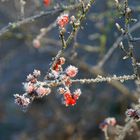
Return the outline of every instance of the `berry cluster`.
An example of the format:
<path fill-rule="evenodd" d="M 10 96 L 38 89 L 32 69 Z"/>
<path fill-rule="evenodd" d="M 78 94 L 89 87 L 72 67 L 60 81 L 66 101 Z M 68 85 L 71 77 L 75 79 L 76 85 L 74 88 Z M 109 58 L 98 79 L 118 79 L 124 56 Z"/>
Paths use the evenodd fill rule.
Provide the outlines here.
<path fill-rule="evenodd" d="M 41 74 L 39 70 L 34 70 L 33 74 L 29 74 L 27 77 L 27 82 L 23 83 L 25 92 L 23 95 L 15 94 L 15 103 L 22 107 L 26 108 L 35 98 L 41 98 L 47 95 L 51 92 L 51 87 L 56 86 L 58 86 L 58 93 L 62 95 L 63 95 L 63 100 L 65 105 L 68 106 L 72 105 L 72 106 L 76 104 L 76 102 L 81 94 L 81 90 L 79 89 L 75 90 L 73 93 L 70 91 L 70 87 L 72 83 L 71 80 L 71 78 L 75 77 L 78 72 L 78 69 L 74 66 L 71 65 L 66 68 L 67 69 L 63 70 L 62 66 L 65 62 L 65 58 L 61 57 L 60 57 L 55 64 L 54 64 L 45 78 L 45 79 L 43 82 L 39 81 L 38 80 Z"/>
<path fill-rule="evenodd" d="M 23 82 L 25 93 L 22 95 L 17 94 L 13 95 L 15 96 L 15 104 L 16 102 L 19 106 L 23 107 L 27 107 L 34 98 L 41 98 L 46 95 L 48 95 L 51 91 L 52 90 L 48 87 L 44 87 L 44 83 L 39 81 L 38 80 L 38 79 L 41 74 L 39 70 L 34 70 L 33 74 L 30 74 L 28 75 L 26 80 L 28 81 L 24 83 Z"/>
<path fill-rule="evenodd" d="M 65 62 L 65 59 L 62 57 L 60 57 L 57 61 L 55 65 L 52 68 L 51 72 L 48 74 L 47 79 L 48 80 L 52 79 L 58 81 L 60 83 L 61 83 L 59 88 L 58 89 L 58 94 L 59 92 L 62 96 L 63 95 L 64 104 L 67 106 L 72 105 L 72 106 L 76 104 L 76 102 L 79 98 L 79 97 L 81 94 L 81 90 L 79 89 L 75 90 L 72 95 L 72 93 L 71 93 L 70 89 L 71 83 L 72 85 L 71 78 L 72 78 L 76 76 L 78 72 L 78 68 L 75 68 L 77 67 L 71 65 L 69 66 L 64 70 L 63 70 L 62 66 Z"/>

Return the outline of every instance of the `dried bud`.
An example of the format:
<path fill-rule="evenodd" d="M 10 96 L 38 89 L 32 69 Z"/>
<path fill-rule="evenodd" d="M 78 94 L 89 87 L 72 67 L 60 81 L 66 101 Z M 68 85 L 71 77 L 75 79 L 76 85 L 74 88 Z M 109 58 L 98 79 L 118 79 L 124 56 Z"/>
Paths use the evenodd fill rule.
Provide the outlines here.
<path fill-rule="evenodd" d="M 74 94 L 74 99 L 77 99 L 75 100 L 79 99 L 79 98 L 81 94 L 81 90 L 80 89 L 76 89 L 78 90 L 75 90 L 73 94 Z"/>
<path fill-rule="evenodd" d="M 140 110 L 128 109 L 126 112 L 126 116 L 127 116 L 134 119 L 139 119 L 140 117 Z"/>
<path fill-rule="evenodd" d="M 75 16 L 71 16 L 70 21 L 71 24 L 73 24 L 76 20 Z"/>
<path fill-rule="evenodd" d="M 58 90 L 58 92 L 61 94 L 63 94 L 67 91 L 65 89 L 60 87 Z"/>
<path fill-rule="evenodd" d="M 127 14 L 131 14 L 132 10 L 128 7 L 126 10 Z"/>
<path fill-rule="evenodd" d="M 60 35 L 65 35 L 63 34 L 67 31 L 66 30 L 63 26 L 60 30 Z"/>
<path fill-rule="evenodd" d="M 74 23 L 75 28 L 76 27 L 80 26 L 80 21 L 78 21 Z"/>
<path fill-rule="evenodd" d="M 115 24 L 118 30 L 121 30 L 121 26 L 117 23 Z"/>
<path fill-rule="evenodd" d="M 116 119 L 112 117 L 108 117 L 110 118 L 106 118 L 100 125 L 100 129 L 102 129 L 102 131 L 103 131 L 109 127 L 107 126 L 115 126 L 116 124 Z"/>

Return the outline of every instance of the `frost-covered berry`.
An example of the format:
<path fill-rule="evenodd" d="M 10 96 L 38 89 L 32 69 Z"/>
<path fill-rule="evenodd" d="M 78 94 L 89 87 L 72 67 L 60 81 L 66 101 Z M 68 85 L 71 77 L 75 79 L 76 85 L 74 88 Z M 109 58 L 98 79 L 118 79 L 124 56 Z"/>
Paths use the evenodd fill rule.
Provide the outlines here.
<path fill-rule="evenodd" d="M 58 72 L 54 70 L 53 69 L 51 74 L 50 72 L 50 76 L 56 78 L 60 77 L 59 76 L 59 72 Z"/>
<path fill-rule="evenodd" d="M 65 94 L 64 92 L 64 99 L 65 101 L 64 102 L 66 106 L 70 106 L 70 105 L 74 106 L 76 103 L 76 99 L 73 98 L 70 92 L 66 92 Z"/>
<path fill-rule="evenodd" d="M 28 81 L 32 81 L 35 77 L 31 74 L 28 75 L 26 80 Z"/>
<path fill-rule="evenodd" d="M 67 106 L 72 105 L 73 107 L 76 103 L 76 100 L 72 98 L 69 98 L 65 100 L 65 105 Z"/>
<path fill-rule="evenodd" d="M 61 67 L 62 66 L 58 64 L 54 64 L 56 65 L 53 67 L 53 70 L 58 71 L 56 72 L 60 71 Z"/>
<path fill-rule="evenodd" d="M 33 84 L 30 82 L 26 83 L 24 83 L 24 88 L 27 93 L 32 93 L 34 90 L 35 89 L 34 84 Z"/>
<path fill-rule="evenodd" d="M 68 76 L 71 77 L 75 77 L 78 72 L 78 68 L 77 68 L 74 66 L 71 65 L 67 67 L 65 71 Z"/>
<path fill-rule="evenodd" d="M 62 77 L 61 78 L 63 82 L 65 85 L 65 86 L 70 87 L 72 83 L 70 77 L 64 74 L 60 76 Z"/>
<path fill-rule="evenodd" d="M 39 97 L 42 97 L 49 94 L 51 92 L 50 88 L 46 88 L 41 86 L 39 88 L 38 87 L 36 91 Z"/>
<path fill-rule="evenodd" d="M 75 105 L 77 100 L 78 100 L 79 96 L 81 93 L 82 92 L 78 89 L 75 93 L 76 94 L 72 94 L 69 90 L 67 91 L 63 94 L 64 98 L 64 104 L 67 106 L 74 106 Z"/>
<path fill-rule="evenodd" d="M 57 23 L 59 26 L 59 27 L 63 28 L 67 25 L 69 21 L 69 17 L 67 13 L 60 15 L 57 19 Z"/>
<path fill-rule="evenodd" d="M 64 57 L 60 57 L 57 61 L 55 65 L 53 66 L 53 70 L 57 71 L 57 72 L 61 70 L 62 68 L 62 66 L 65 62 L 65 58 Z"/>
<path fill-rule="evenodd" d="M 31 75 L 33 74 L 29 74 L 26 79 L 28 82 L 35 83 L 37 82 L 37 77 L 39 77 L 35 75 L 37 74 L 33 75 L 35 74 Z"/>
<path fill-rule="evenodd" d="M 33 74 L 36 78 L 40 76 L 41 74 L 40 70 L 35 70 L 34 69 Z"/>
<path fill-rule="evenodd" d="M 30 99 L 26 97 L 23 95 L 16 94 L 14 95 L 15 99 L 15 103 L 22 107 L 27 107 L 30 103 Z"/>

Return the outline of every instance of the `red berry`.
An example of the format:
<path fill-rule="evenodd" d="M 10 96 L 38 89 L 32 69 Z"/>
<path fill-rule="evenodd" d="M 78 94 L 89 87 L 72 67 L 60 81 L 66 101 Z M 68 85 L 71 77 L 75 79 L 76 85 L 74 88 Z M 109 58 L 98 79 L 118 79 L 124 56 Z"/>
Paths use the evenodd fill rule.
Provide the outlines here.
<path fill-rule="evenodd" d="M 51 0 L 45 0 L 43 1 L 45 5 L 45 6 L 49 6 L 51 2 Z"/>
<path fill-rule="evenodd" d="M 53 70 L 57 71 L 57 73 L 60 69 L 62 67 L 58 64 L 55 64 L 54 68 L 53 66 Z"/>
<path fill-rule="evenodd" d="M 76 104 L 76 99 L 74 99 L 70 92 L 66 92 L 64 95 L 65 103 L 66 106 L 72 105 L 72 106 Z"/>
<path fill-rule="evenodd" d="M 57 24 L 62 28 L 66 26 L 68 24 L 69 20 L 68 14 L 63 14 L 59 16 L 57 20 Z"/>
<path fill-rule="evenodd" d="M 67 99 L 71 98 L 71 93 L 67 92 L 64 94 L 64 98 Z"/>

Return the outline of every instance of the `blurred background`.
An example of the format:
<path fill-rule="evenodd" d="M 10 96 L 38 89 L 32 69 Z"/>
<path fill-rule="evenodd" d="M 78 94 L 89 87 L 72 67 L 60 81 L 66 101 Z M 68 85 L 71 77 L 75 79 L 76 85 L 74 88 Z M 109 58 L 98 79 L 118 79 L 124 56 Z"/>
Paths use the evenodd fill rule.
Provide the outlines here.
<path fill-rule="evenodd" d="M 43 79 L 52 59 L 60 48 L 59 32 L 58 27 L 55 27 L 44 36 L 41 40 L 41 48 L 35 48 L 32 43 L 33 39 L 39 34 L 41 28 L 47 27 L 54 23 L 60 13 L 55 13 L 57 14 L 44 16 L 30 23 L 25 24 L 6 33 L 0 36 L 0 140 L 95 140 L 104 139 L 104 135 L 99 128 L 99 124 L 107 117 L 115 117 L 120 125 L 124 125 L 125 113 L 126 109 L 130 107 L 131 103 L 134 101 L 130 96 L 126 96 L 125 93 L 130 94 L 135 94 L 136 86 L 134 81 L 129 81 L 117 84 L 118 86 L 107 83 L 103 83 L 97 84 L 73 85 L 72 88 L 81 88 L 82 94 L 76 105 L 73 107 L 65 107 L 62 103 L 61 99 L 57 94 L 56 89 L 54 89 L 52 94 L 42 99 L 39 99 L 33 102 L 26 112 L 23 111 L 15 104 L 13 95 L 16 93 L 20 94 L 24 93 L 22 82 L 26 81 L 26 76 L 30 73 L 32 73 L 34 69 L 39 69 L 42 73 L 41 79 Z M 132 74 L 133 71 L 130 60 L 123 60 L 124 54 L 121 49 L 117 48 L 109 59 L 101 69 L 95 69 L 97 65 L 118 38 L 120 34 L 116 28 L 115 23 L 118 22 L 122 27 L 124 26 L 119 14 L 116 9 L 114 0 L 97 0 L 90 10 L 85 21 L 82 23 L 82 27 L 79 31 L 75 42 L 71 44 L 64 54 L 66 58 L 66 63 L 65 67 L 70 64 L 74 65 L 79 68 L 79 72 L 76 78 L 94 78 L 99 74 L 108 76 L 115 74 L 117 75 Z M 0 29 L 12 22 L 16 21 L 20 19 L 20 9 L 19 0 L 0 0 Z M 37 14 L 44 10 L 49 10 L 53 7 L 61 4 L 68 5 L 78 2 L 71 0 L 56 0 L 52 1 L 50 6 L 46 7 L 41 0 L 26 0 L 25 11 L 25 17 L 28 17 Z M 139 23 L 140 15 L 140 0 L 134 0 L 129 2 L 129 5 L 132 10 L 132 17 L 137 19 Z M 135 47 L 135 54 L 137 59 L 140 60 L 139 51 L 140 53 L 139 43 L 134 43 Z M 140 27 L 138 27 L 132 34 L 138 38 L 140 35 Z M 68 36 L 71 29 L 71 27 L 67 26 L 67 31 L 66 36 Z M 71 16 L 79 11 L 74 10 L 70 12 Z M 128 140 L 132 140 L 132 136 L 126 139 Z M 71 47 L 75 44 L 76 47 Z"/>

